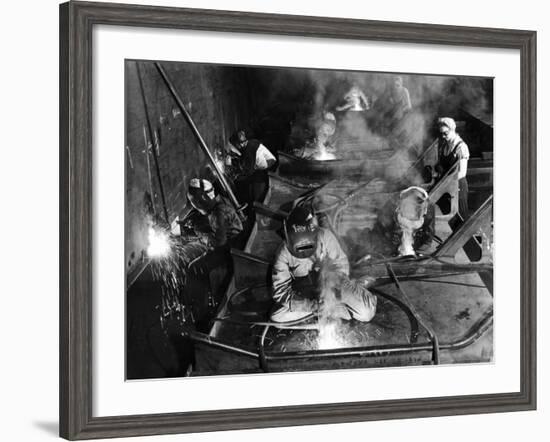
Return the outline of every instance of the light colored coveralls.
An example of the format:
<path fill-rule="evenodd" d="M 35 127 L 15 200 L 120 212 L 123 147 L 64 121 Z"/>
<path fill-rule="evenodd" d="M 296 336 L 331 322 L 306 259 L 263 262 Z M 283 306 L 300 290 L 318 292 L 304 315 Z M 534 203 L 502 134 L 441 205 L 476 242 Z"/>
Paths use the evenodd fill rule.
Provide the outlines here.
<path fill-rule="evenodd" d="M 273 322 L 285 322 L 297 320 L 309 315 L 315 310 L 315 303 L 300 296 L 293 288 L 293 281 L 297 278 L 306 277 L 313 271 L 319 270 L 323 273 L 322 263 L 330 262 L 331 270 L 338 276 L 330 279 L 339 281 L 336 286 L 326 288 L 330 290 L 336 289 L 338 293 L 336 306 L 333 301 L 330 311 L 331 316 L 343 319 L 354 319 L 366 322 L 370 321 L 376 312 L 376 304 L 377 298 L 373 295 L 360 283 L 349 279 L 349 262 L 337 239 L 331 231 L 325 228 L 320 228 L 315 252 L 309 258 L 298 258 L 292 255 L 285 242 L 281 245 L 276 255 L 272 276 L 272 293 L 276 305 L 270 316 Z"/>

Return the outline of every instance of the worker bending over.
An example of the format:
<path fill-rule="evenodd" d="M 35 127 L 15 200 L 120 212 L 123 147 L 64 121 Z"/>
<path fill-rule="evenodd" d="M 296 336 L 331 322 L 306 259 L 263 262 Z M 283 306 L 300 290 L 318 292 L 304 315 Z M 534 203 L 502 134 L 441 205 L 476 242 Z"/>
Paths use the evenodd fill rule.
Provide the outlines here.
<path fill-rule="evenodd" d="M 365 322 L 370 321 L 375 314 L 377 299 L 366 288 L 366 283 L 349 280 L 349 262 L 336 237 L 330 230 L 319 226 L 316 216 L 308 209 L 298 206 L 290 214 L 284 222 L 285 239 L 277 252 L 272 273 L 272 295 L 276 304 L 270 316 L 273 322 L 285 322 L 298 320 L 317 312 L 334 318 L 345 319 L 354 319 Z"/>
<path fill-rule="evenodd" d="M 269 183 L 268 170 L 275 164 L 276 160 L 272 153 L 257 139 L 248 139 L 245 131 L 241 129 L 234 133 L 230 138 L 230 143 L 236 149 L 232 150 L 235 157 L 234 167 L 236 176 L 235 183 L 239 199 L 243 202 L 249 203 L 249 209 L 254 201 L 261 201 L 267 191 Z"/>

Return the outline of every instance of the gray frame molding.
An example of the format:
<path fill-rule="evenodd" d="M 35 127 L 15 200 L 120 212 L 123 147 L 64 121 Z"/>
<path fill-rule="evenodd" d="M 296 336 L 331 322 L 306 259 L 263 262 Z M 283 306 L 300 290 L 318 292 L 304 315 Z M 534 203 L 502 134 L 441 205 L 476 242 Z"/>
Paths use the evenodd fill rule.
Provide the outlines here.
<path fill-rule="evenodd" d="M 209 431 L 436 416 L 528 410 L 536 409 L 536 32 L 528 31 L 312 17 L 82 2 L 60 4 L 60 435 L 69 440 Z M 97 24 L 304 36 L 515 49 L 520 50 L 521 78 L 521 308 L 521 391 L 514 393 L 297 406 L 144 415 L 92 417 L 92 380 L 91 353 L 92 235 L 92 82 L 92 27 Z"/>

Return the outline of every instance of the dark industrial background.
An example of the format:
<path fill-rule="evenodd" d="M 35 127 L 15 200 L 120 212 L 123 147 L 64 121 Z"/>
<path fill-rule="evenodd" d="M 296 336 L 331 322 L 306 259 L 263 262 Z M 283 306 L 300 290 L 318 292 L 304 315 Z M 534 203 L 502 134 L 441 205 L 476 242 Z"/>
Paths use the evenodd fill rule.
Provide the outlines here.
<path fill-rule="evenodd" d="M 187 181 L 194 176 L 208 177 L 211 173 L 209 164 L 153 62 L 128 60 L 126 64 L 126 171 L 125 252 L 128 281 L 133 281 L 140 275 L 139 281 L 127 295 L 127 378 L 181 376 L 179 346 L 159 326 L 159 311 L 160 293 L 146 267 L 147 230 L 151 223 L 171 223 L 185 209 Z M 230 135 L 238 128 L 246 128 L 250 134 L 258 138 L 274 153 L 292 148 L 292 134 L 298 128 L 307 128 L 309 116 L 337 105 L 351 85 L 358 84 L 369 97 L 377 98 L 383 95 L 393 74 L 225 66 L 205 64 L 162 62 L 163 66 L 174 84 L 211 152 L 226 149 Z M 488 158 L 492 159 L 492 79 L 481 78 L 403 75 L 404 85 L 408 88 L 415 111 L 418 115 L 416 132 L 421 140 L 434 136 L 434 117 L 443 115 L 455 117 L 459 125 L 457 130 L 469 145 L 472 158 L 482 166 Z M 471 199 L 477 199 L 475 173 L 471 183 Z M 488 191 L 485 180 L 479 185 L 482 198 Z M 155 152 L 147 158 L 148 145 L 152 145 Z M 476 168 L 473 160 L 469 168 Z"/>

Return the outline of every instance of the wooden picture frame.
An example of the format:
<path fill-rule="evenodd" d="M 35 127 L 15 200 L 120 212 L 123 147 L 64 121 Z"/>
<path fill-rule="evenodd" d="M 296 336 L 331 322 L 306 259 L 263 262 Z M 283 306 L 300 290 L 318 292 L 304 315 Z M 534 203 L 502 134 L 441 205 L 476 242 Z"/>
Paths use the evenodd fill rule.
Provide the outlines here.
<path fill-rule="evenodd" d="M 532 31 L 465 27 L 237 12 L 81 2 L 71 2 L 60 5 L 60 435 L 69 440 L 241 429 L 450 415 L 533 410 L 536 406 L 536 33 Z M 97 24 L 316 37 L 478 47 L 515 49 L 520 51 L 521 77 L 521 269 L 521 338 L 521 387 L 520 392 L 461 396 L 307 405 L 143 415 L 96 417 L 92 416 L 92 266 L 91 261 L 92 247 L 92 27 Z"/>

